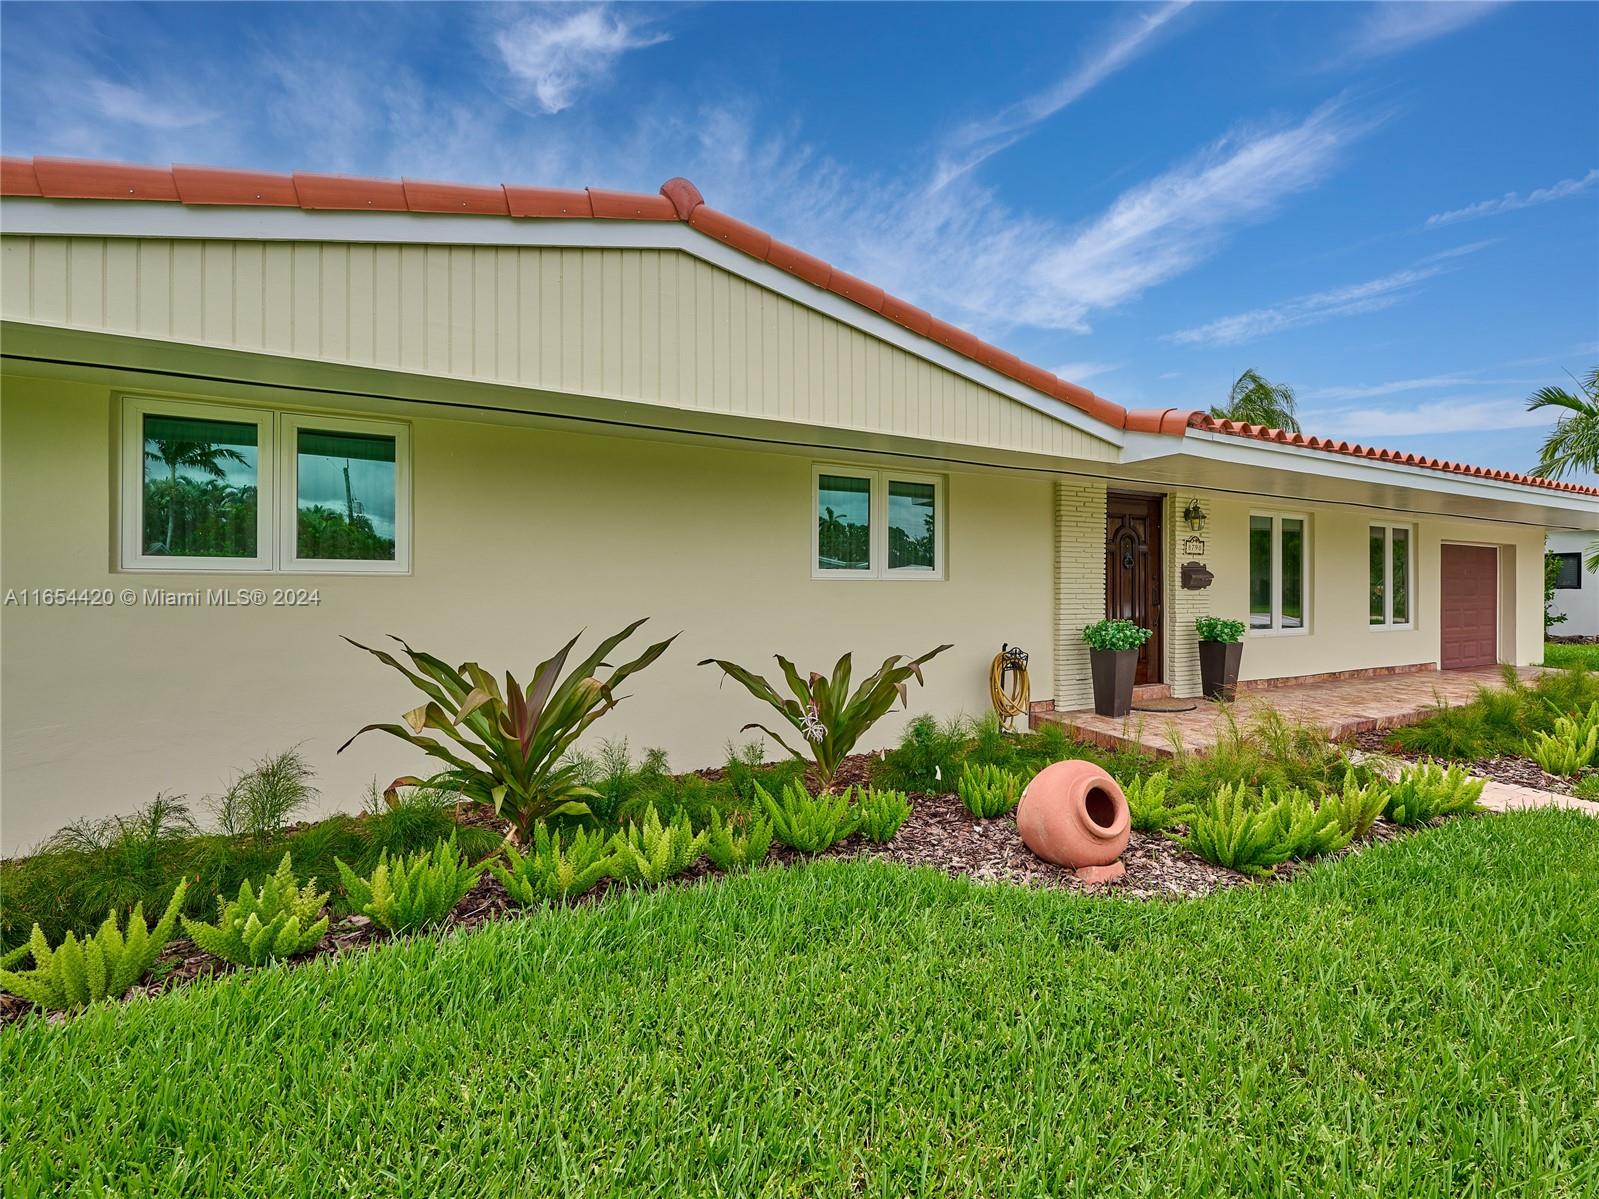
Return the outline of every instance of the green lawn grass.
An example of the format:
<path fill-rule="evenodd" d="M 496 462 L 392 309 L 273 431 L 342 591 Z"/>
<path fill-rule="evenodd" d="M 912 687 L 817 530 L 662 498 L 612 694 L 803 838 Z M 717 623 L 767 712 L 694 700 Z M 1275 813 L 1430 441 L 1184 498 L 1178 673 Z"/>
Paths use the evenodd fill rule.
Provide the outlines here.
<path fill-rule="evenodd" d="M 1140 903 L 964 881 L 879 863 L 826 862 L 634 896 L 288 969 L 273 967 L 79 1017 L 0 1031 L 0 1175 L 5 1193 L 325 1195 L 1439 1195 L 1599 1194 L 1599 822 L 1570 812 L 1539 812 L 1461 820 L 1309 870 L 1293 882 L 1180 903 Z"/>
<path fill-rule="evenodd" d="M 1599 670 L 1599 645 L 1587 644 L 1565 644 L 1548 642 L 1545 648 L 1544 665 L 1551 667 L 1571 668 L 1579 665 L 1592 670 Z"/>

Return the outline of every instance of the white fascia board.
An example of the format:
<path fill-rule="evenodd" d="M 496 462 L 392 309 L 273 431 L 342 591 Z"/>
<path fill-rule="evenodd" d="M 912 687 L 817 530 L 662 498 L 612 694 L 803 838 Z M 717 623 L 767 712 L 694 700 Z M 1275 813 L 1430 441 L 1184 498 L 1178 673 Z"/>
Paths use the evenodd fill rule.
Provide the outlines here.
<path fill-rule="evenodd" d="M 1179 454 L 1267 469 L 1284 470 L 1367 483 L 1501 502 L 1516 502 L 1561 511 L 1579 511 L 1599 514 L 1599 497 L 1372 459 L 1278 443 L 1263 442 L 1191 428 L 1176 449 Z"/>
<path fill-rule="evenodd" d="M 13 235 L 277 241 L 325 241 L 349 243 L 677 250 L 694 256 L 926 360 L 1110 444 L 1121 447 L 1129 434 L 1072 406 L 995 371 L 840 296 L 736 250 L 680 221 L 515 218 L 474 215 L 312 210 L 282 207 L 190 206 L 171 202 L 73 201 L 7 196 L 0 206 L 0 232 Z"/>

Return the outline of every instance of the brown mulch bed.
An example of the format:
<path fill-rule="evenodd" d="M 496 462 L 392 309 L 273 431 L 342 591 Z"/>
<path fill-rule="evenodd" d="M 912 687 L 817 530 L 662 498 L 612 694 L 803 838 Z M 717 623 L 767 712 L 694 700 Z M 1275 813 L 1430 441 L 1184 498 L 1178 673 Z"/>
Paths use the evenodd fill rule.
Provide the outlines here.
<path fill-rule="evenodd" d="M 1578 779 L 1549 774 L 1535 761 L 1522 757 L 1493 757 L 1483 759 L 1455 762 L 1470 773 L 1496 782 L 1572 796 Z M 1389 732 L 1378 731 L 1356 734 L 1352 743 L 1361 750 L 1411 762 L 1423 760 L 1427 755 L 1402 753 L 1388 744 Z"/>
<path fill-rule="evenodd" d="M 982 883 L 1009 883 L 1139 899 L 1187 899 L 1258 881 L 1208 862 L 1165 837 L 1133 831 L 1122 857 L 1126 875 L 1110 883 L 1086 888 L 1070 869 L 1037 859 L 1023 844 L 1012 816 L 983 821 L 972 816 L 955 795 L 912 794 L 912 813 L 893 839 L 879 846 L 853 835 L 817 857 L 844 859 L 873 858 L 909 866 L 928 867 Z M 187 939 L 174 939 L 159 957 L 153 977 L 132 989 L 127 998 L 156 995 L 203 977 L 221 976 L 243 969 L 203 952 Z M 497 879 L 487 873 L 457 907 L 442 929 L 471 929 L 492 921 L 516 918 L 521 913 Z M 342 955 L 391 938 L 364 916 L 338 918 L 314 950 L 282 963 L 294 967 L 316 958 Z M 460 822 L 504 832 L 507 826 L 487 806 L 471 806 L 457 812 Z M 22 1019 L 33 1009 L 21 998 L 0 992 L 0 1027 Z M 859 754 L 846 761 L 838 775 L 840 783 L 865 783 L 870 759 Z M 720 873 L 703 858 L 669 885 L 691 885 L 719 877 Z M 775 843 L 766 865 L 784 867 L 802 864 L 811 857 Z M 622 885 L 608 879 L 573 903 L 597 903 Z M 1267 882 L 1289 879 L 1312 863 L 1286 863 Z M 1369 840 L 1386 841 L 1402 834 L 1400 830 L 1379 821 Z M 66 1013 L 51 1013 L 52 1023 L 68 1018 Z"/>

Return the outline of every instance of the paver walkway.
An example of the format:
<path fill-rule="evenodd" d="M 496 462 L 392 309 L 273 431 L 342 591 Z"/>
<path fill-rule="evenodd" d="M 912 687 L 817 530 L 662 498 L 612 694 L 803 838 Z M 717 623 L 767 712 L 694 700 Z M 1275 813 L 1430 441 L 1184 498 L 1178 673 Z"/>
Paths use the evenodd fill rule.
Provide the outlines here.
<path fill-rule="evenodd" d="M 1503 686 L 1501 667 L 1446 671 L 1430 670 L 1360 679 L 1348 679 L 1288 685 L 1257 691 L 1242 691 L 1232 709 L 1232 716 L 1246 729 L 1253 712 L 1264 706 L 1274 709 L 1291 722 L 1322 729 L 1331 740 L 1414 723 L 1426 718 L 1439 703 L 1458 704 L 1471 701 L 1479 687 Z M 1202 751 L 1214 745 L 1225 729 L 1226 706 L 1198 699 L 1195 710 L 1183 713 L 1134 712 L 1127 719 L 1100 717 L 1090 709 L 1046 714 L 1043 718 L 1060 724 L 1079 739 L 1114 749 L 1136 745 L 1156 754 L 1169 754 L 1175 742 L 1190 751 Z M 1522 668 L 1518 673 L 1529 680 L 1541 673 L 1540 668 Z"/>
<path fill-rule="evenodd" d="M 1567 808 L 1583 812 L 1591 816 L 1599 817 L 1599 803 L 1564 794 L 1488 780 L 1480 800 L 1482 806 L 1490 811 L 1501 812 L 1530 808 Z"/>

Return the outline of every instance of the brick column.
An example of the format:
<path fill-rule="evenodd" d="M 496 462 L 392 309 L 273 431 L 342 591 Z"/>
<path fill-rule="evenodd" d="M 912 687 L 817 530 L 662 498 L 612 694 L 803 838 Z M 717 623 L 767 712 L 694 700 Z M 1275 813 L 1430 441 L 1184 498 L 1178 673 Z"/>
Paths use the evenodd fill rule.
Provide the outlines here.
<path fill-rule="evenodd" d="M 1055 579 L 1054 698 L 1057 711 L 1077 709 L 1092 705 L 1092 687 L 1087 646 L 1081 639 L 1084 626 L 1103 618 L 1105 611 L 1105 546 L 1106 486 L 1101 482 L 1057 480 L 1055 487 Z"/>

